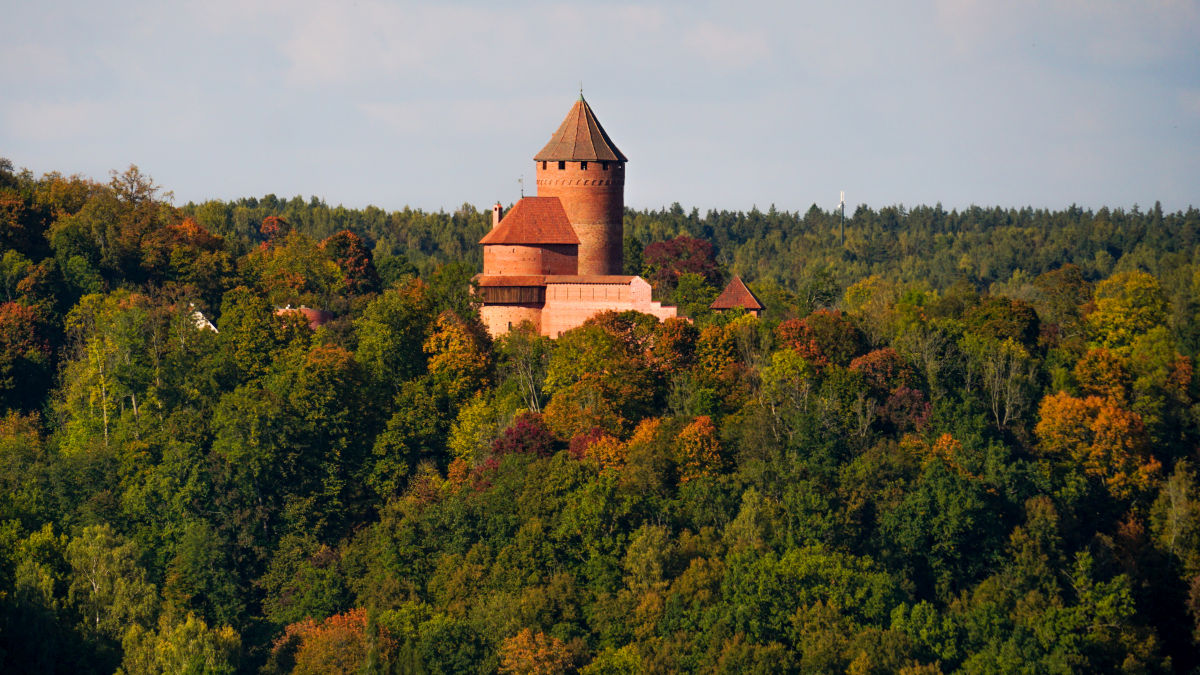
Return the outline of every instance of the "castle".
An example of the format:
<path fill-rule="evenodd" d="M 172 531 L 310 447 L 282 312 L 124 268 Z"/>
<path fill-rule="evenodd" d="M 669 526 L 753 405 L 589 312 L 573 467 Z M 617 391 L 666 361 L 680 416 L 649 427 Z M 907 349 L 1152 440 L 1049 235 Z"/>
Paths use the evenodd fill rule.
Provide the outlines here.
<path fill-rule="evenodd" d="M 623 275 L 623 228 L 625 157 L 615 146 L 581 95 L 544 148 L 535 155 L 537 197 L 522 197 L 506 215 L 498 203 L 493 209 L 493 228 L 479 242 L 483 247 L 483 273 L 475 277 L 482 303 L 480 316 L 491 334 L 498 337 L 524 321 L 531 322 L 543 336 L 557 337 L 601 312 L 635 310 L 664 319 L 676 316 L 676 309 L 652 300 L 650 284 L 640 277 Z"/>

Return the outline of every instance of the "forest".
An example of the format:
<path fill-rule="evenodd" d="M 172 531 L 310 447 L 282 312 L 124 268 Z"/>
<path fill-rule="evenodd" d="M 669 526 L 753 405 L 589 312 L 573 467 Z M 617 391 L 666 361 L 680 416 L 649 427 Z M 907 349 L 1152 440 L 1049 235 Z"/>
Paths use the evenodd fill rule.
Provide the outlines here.
<path fill-rule="evenodd" d="M 453 213 L 329 207 L 322 199 L 264 197 L 182 204 L 134 166 L 102 181 L 54 172 L 40 177 L 0 159 L 0 672 L 89 673 L 952 673 L 1200 672 L 1200 326 L 1200 210 L 973 208 L 859 206 L 850 213 L 765 211 L 626 210 L 625 266 L 687 317 L 660 322 L 635 312 L 602 314 L 551 342 L 525 325 L 494 341 L 481 326 L 471 284 L 491 215 L 466 203 Z M 708 305 L 735 273 L 768 305 L 763 316 L 711 311 Z M 333 320 L 313 329 L 299 306 L 328 310 Z"/>

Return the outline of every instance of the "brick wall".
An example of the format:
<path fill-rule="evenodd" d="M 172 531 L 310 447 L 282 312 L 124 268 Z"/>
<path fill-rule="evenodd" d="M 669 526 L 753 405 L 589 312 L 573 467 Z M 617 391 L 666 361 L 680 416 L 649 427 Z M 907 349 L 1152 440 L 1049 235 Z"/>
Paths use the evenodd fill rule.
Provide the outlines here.
<path fill-rule="evenodd" d="M 573 275 L 577 273 L 577 245 L 547 245 L 543 246 L 491 244 L 484 246 L 484 275 L 526 275 L 559 274 Z"/>
<path fill-rule="evenodd" d="M 554 275 L 573 275 L 578 274 L 578 245 L 547 245 L 542 247 L 543 251 L 543 273 Z"/>
<path fill-rule="evenodd" d="M 546 289 L 546 301 L 541 318 L 541 334 L 553 337 L 580 325 L 589 318 L 603 311 L 620 311 L 634 310 L 654 315 L 660 320 L 676 316 L 676 307 L 664 307 L 659 303 L 651 300 L 651 286 L 639 277 L 628 277 L 629 281 L 625 283 L 591 284 L 567 283 L 555 283 L 550 279 Z"/>
<path fill-rule="evenodd" d="M 483 266 L 484 274 L 493 275 L 533 275 L 542 274 L 542 252 L 538 247 L 517 245 L 493 245 L 484 245 L 483 250 L 484 262 Z"/>
<path fill-rule="evenodd" d="M 537 329 L 541 330 L 541 318 L 542 308 L 538 305 L 486 305 L 480 308 L 481 319 L 491 335 L 497 337 L 504 334 L 526 320 L 531 321 Z"/>
<path fill-rule="evenodd" d="M 559 161 L 535 162 L 538 196 L 559 198 L 580 240 L 578 274 L 621 274 L 623 265 L 623 191 L 625 175 L 624 164 L 620 162 L 607 162 L 607 171 L 602 162 L 586 162 L 587 169 L 582 168 L 584 163 L 576 161 L 564 161 L 564 169 L 558 169 Z"/>

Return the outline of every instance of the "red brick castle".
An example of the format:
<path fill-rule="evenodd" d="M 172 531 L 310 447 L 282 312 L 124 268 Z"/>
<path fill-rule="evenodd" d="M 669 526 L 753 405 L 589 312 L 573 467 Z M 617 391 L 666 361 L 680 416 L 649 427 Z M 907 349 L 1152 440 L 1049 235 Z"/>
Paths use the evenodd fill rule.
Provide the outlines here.
<path fill-rule="evenodd" d="M 555 337 L 605 310 L 637 310 L 663 319 L 676 316 L 676 309 L 651 300 L 651 286 L 640 277 L 623 275 L 623 197 L 626 157 L 615 146 L 581 95 L 544 148 L 535 155 L 537 197 L 524 197 L 505 215 L 498 203 L 493 210 L 493 229 L 479 241 L 483 246 L 484 272 L 476 277 L 482 302 L 481 317 L 493 336 L 501 335 L 524 321 L 529 321 L 544 335 Z"/>

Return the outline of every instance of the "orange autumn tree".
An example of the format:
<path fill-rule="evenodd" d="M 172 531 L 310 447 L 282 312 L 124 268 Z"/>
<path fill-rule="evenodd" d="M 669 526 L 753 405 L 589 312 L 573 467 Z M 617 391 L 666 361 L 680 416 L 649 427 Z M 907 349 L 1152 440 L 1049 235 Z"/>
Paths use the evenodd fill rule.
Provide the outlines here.
<path fill-rule="evenodd" d="M 1126 359 L 1113 351 L 1105 348 L 1092 348 L 1077 363 L 1073 370 L 1073 375 L 1083 393 L 1096 395 L 1118 401 L 1128 400 L 1128 392 L 1132 383 Z"/>
<path fill-rule="evenodd" d="M 603 470 L 613 469 L 620 470 L 625 464 L 628 451 L 626 444 L 607 434 L 602 436 L 586 448 L 586 458 L 593 462 Z"/>
<path fill-rule="evenodd" d="M 371 250 L 366 247 L 359 236 L 348 230 L 341 230 L 321 242 L 320 247 L 341 270 L 344 276 L 343 282 L 347 291 L 352 294 L 361 294 L 379 291 L 381 282 L 373 261 Z"/>
<path fill-rule="evenodd" d="M 889 394 L 901 387 L 917 388 L 916 374 L 912 366 L 891 347 L 877 349 L 855 358 L 850 362 L 849 369 L 862 374 L 865 381 L 874 393 L 881 395 Z"/>
<path fill-rule="evenodd" d="M 45 335 L 48 322 L 44 312 L 17 302 L 6 302 L 0 305 L 0 406 L 8 407 L 33 408 L 37 400 L 34 394 L 49 386 L 52 377 L 51 346 Z"/>
<path fill-rule="evenodd" d="M 381 630 L 376 637 L 374 646 L 367 630 L 367 614 L 365 609 L 357 608 L 341 614 L 332 616 L 319 623 L 310 618 L 287 626 L 284 633 L 273 645 L 272 658 L 278 663 L 286 660 L 286 653 L 291 652 L 294 665 L 291 672 L 295 674 L 348 674 L 362 672 L 373 646 L 382 654 L 391 654 L 395 647 L 394 640 Z"/>
<path fill-rule="evenodd" d="M 1043 455 L 1054 458 L 1068 458 L 1081 464 L 1088 475 L 1101 479 L 1114 496 L 1124 498 L 1136 491 L 1148 488 L 1161 469 L 1159 461 L 1150 455 L 1148 439 L 1141 417 L 1115 400 L 1091 396 L 1080 398 L 1061 392 L 1044 398 L 1039 407 L 1039 421 L 1035 429 Z"/>
<path fill-rule="evenodd" d="M 673 317 L 665 320 L 660 324 L 651 341 L 650 357 L 655 366 L 661 371 L 667 373 L 678 372 L 690 367 L 695 360 L 696 346 L 699 336 L 699 331 L 692 323 L 682 317 Z"/>
<path fill-rule="evenodd" d="M 500 672 L 509 675 L 556 675 L 567 671 L 571 663 L 571 655 L 565 643 L 556 637 L 525 628 L 516 635 L 504 640 L 500 649 L 501 661 Z"/>

